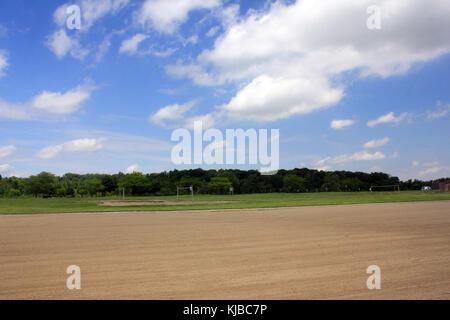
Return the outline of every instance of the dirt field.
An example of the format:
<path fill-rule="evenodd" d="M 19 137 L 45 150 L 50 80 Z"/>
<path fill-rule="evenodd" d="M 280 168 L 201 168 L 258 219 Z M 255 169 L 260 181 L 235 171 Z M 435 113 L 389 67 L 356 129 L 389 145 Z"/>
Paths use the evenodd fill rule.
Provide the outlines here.
<path fill-rule="evenodd" d="M 0 299 L 76 299 L 81 298 L 106 299 L 127 298 L 148 299 L 393 299 L 450 299 L 450 201 L 290 208 L 263 210 L 239 210 L 224 212 L 188 212 L 97 214 L 69 214 L 0 216 Z M 66 285 L 66 267 L 73 264 L 80 266 L 82 277 L 82 290 L 67 290 Z M 381 267 L 381 290 L 368 290 L 366 268 L 374 264 Z"/>

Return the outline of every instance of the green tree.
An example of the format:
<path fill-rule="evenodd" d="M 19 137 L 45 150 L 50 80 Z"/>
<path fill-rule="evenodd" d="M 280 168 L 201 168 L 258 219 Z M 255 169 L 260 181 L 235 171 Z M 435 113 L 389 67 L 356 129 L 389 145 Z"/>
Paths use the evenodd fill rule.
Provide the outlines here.
<path fill-rule="evenodd" d="M 119 188 L 125 188 L 126 192 L 135 195 L 144 195 L 150 192 L 152 186 L 148 177 L 147 178 L 144 174 L 135 172 L 127 175 L 123 176 L 119 184 Z"/>
<path fill-rule="evenodd" d="M 229 189 L 232 185 L 228 178 L 224 177 L 213 177 L 215 178 L 211 178 L 211 180 L 208 184 L 208 188 L 211 193 L 218 194 L 223 194 L 229 192 Z"/>
<path fill-rule="evenodd" d="M 323 192 L 324 191 L 333 192 L 341 191 L 340 186 L 339 176 L 336 174 L 329 174 L 325 177 L 324 182 L 324 183 L 321 188 Z"/>
<path fill-rule="evenodd" d="M 101 180 L 99 179 L 90 179 L 92 180 L 87 180 L 85 183 L 85 187 L 87 191 L 90 196 L 95 195 L 98 193 L 103 191 L 105 187 L 103 185 Z"/>
<path fill-rule="evenodd" d="M 113 177 L 109 175 L 105 175 L 104 177 L 103 175 L 101 182 L 104 187 L 104 191 L 107 192 L 115 192 L 118 186 L 116 181 Z"/>
<path fill-rule="evenodd" d="M 35 176 L 31 176 L 27 179 L 26 188 L 27 192 L 34 195 L 36 198 L 40 195 L 51 195 L 55 193 L 56 179 L 54 175 L 50 173 L 46 172 L 42 172 Z"/>
<path fill-rule="evenodd" d="M 283 189 L 281 189 L 285 192 L 305 192 L 306 190 L 306 186 L 305 188 L 306 183 L 306 179 L 293 174 L 288 174 L 290 175 L 286 175 L 283 179 Z"/>

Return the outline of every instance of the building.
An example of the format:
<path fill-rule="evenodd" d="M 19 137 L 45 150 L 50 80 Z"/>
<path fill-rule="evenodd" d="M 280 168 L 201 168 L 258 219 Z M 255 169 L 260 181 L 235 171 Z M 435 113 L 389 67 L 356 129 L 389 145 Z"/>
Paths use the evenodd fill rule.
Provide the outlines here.
<path fill-rule="evenodd" d="M 450 180 L 446 180 L 441 182 L 432 184 L 431 188 L 433 189 L 431 190 L 438 190 L 443 192 L 447 192 L 450 191 Z"/>

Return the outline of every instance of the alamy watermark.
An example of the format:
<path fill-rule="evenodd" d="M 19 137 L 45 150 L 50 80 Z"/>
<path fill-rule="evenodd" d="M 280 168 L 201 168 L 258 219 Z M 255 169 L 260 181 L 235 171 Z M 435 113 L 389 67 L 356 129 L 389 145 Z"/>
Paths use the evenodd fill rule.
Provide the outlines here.
<path fill-rule="evenodd" d="M 366 11 L 369 16 L 366 21 L 366 25 L 369 30 L 380 30 L 381 28 L 381 9 L 379 6 L 375 5 L 370 5 L 367 9 Z"/>
<path fill-rule="evenodd" d="M 66 21 L 66 25 L 68 29 L 72 30 L 76 29 L 77 30 L 81 29 L 81 10 L 79 6 L 77 5 L 69 5 L 66 10 L 66 14 L 68 15 Z"/>
<path fill-rule="evenodd" d="M 368 278 L 366 282 L 367 288 L 370 290 L 377 289 L 377 290 L 381 289 L 381 270 L 379 266 L 375 265 L 369 265 L 371 266 L 367 267 L 366 272 L 367 274 L 371 274 Z"/>
<path fill-rule="evenodd" d="M 171 157 L 172 162 L 176 165 L 200 165 L 204 164 L 209 165 L 221 165 L 225 164 L 230 165 L 260 165 L 259 171 L 264 174 L 272 174 L 279 170 L 279 129 L 271 129 L 269 139 L 268 129 L 248 129 L 244 131 L 243 129 L 225 129 L 225 140 L 222 131 L 214 128 L 209 128 L 203 132 L 203 125 L 202 121 L 194 121 L 193 139 L 190 131 L 184 128 L 180 128 L 173 131 L 171 137 L 171 141 L 180 142 L 172 148 Z M 204 142 L 207 142 L 204 148 Z"/>
<path fill-rule="evenodd" d="M 77 290 L 81 289 L 81 270 L 79 266 L 75 265 L 71 265 L 67 267 L 66 272 L 66 273 L 71 275 L 66 279 L 66 287 L 70 290 L 72 290 L 77 289 Z"/>

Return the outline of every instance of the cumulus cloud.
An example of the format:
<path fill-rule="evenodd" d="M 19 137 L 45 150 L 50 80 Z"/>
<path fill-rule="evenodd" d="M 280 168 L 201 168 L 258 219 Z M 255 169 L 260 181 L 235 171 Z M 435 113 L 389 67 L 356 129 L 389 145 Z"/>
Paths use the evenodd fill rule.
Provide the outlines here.
<path fill-rule="evenodd" d="M 79 139 L 66 142 L 62 144 L 51 146 L 46 147 L 38 152 L 35 156 L 42 159 L 50 159 L 55 157 L 63 152 L 92 152 L 97 151 L 103 148 L 102 141 L 102 139 L 90 139 L 86 138 L 84 139 Z"/>
<path fill-rule="evenodd" d="M 212 48 L 204 50 L 191 62 L 185 63 L 179 62 L 165 68 L 170 76 L 188 78 L 200 85 L 220 85 L 231 82 L 238 82 L 240 88 L 232 100 L 222 106 L 224 113 L 238 119 L 241 111 L 244 119 L 271 121 L 336 105 L 344 95 L 344 87 L 337 81 L 335 76 L 352 70 L 360 77 L 375 76 L 386 77 L 407 72 L 414 63 L 427 61 L 450 51 L 446 30 L 450 29 L 450 4 L 443 0 L 434 2 L 433 6 L 422 0 L 401 1 L 371 0 L 344 0 L 337 2 L 333 0 L 299 0 L 294 3 L 281 1 L 271 4 L 268 10 L 251 11 L 243 18 L 231 22 L 222 35 L 217 38 Z M 382 13 L 382 30 L 369 31 L 366 26 L 367 14 L 366 10 L 369 5 L 379 5 Z M 258 102 L 250 102 L 251 111 L 235 105 L 248 97 L 249 91 Z M 269 85 L 278 89 L 265 92 Z M 272 116 L 275 109 L 281 116 Z M 271 116 L 266 115 L 266 110 L 271 110 Z M 427 17 L 433 17 L 432 24 Z"/>
<path fill-rule="evenodd" d="M 89 52 L 89 50 L 82 48 L 79 40 L 82 34 L 77 33 L 70 37 L 66 32 L 66 22 L 69 15 L 67 13 L 67 8 L 71 5 L 77 5 L 80 7 L 81 21 L 81 27 L 79 31 L 84 32 L 89 30 L 96 21 L 109 14 L 115 14 L 129 3 L 129 0 L 98 0 L 94 1 L 90 0 L 79 0 L 72 3 L 67 3 L 60 6 L 56 9 L 53 15 L 53 20 L 59 29 L 49 36 L 47 38 L 46 45 L 60 60 L 69 53 L 74 58 L 82 60 Z M 106 50 L 105 46 L 108 46 L 108 41 L 106 41 L 101 49 Z"/>
<path fill-rule="evenodd" d="M 77 39 L 73 39 L 69 37 L 64 29 L 60 29 L 49 36 L 46 42 L 47 47 L 60 59 L 64 58 L 69 52 L 72 57 L 81 60 L 87 55 L 89 51 L 85 49 L 81 48 L 81 46 Z"/>
<path fill-rule="evenodd" d="M 340 164 L 349 162 L 354 161 L 366 161 L 381 160 L 386 158 L 386 155 L 380 152 L 370 153 L 366 151 L 360 151 L 350 155 L 345 154 L 334 157 L 327 157 L 314 162 L 314 166 L 323 166 L 327 164 Z"/>
<path fill-rule="evenodd" d="M 0 50 L 0 77 L 2 77 L 5 75 L 5 71 L 8 66 L 7 53 L 7 51 L 5 50 Z"/>
<path fill-rule="evenodd" d="M 126 6 L 129 2 L 129 0 L 94 0 L 96 1 L 88 0 L 78 0 L 73 3 L 67 4 L 62 5 L 56 9 L 53 15 L 54 22 L 60 27 L 64 27 L 68 16 L 67 13 L 67 9 L 70 5 L 74 4 L 80 7 L 82 23 L 81 24 L 81 30 L 85 31 L 89 30 L 96 21 L 102 18 L 108 14 L 114 14 Z"/>
<path fill-rule="evenodd" d="M 380 124 L 391 123 L 398 123 L 405 119 L 405 118 L 407 115 L 407 113 L 406 112 L 396 117 L 393 111 L 389 113 L 381 116 L 375 120 L 371 120 L 367 122 L 367 126 L 372 127 L 374 127 Z"/>
<path fill-rule="evenodd" d="M 197 100 L 193 100 L 183 104 L 176 104 L 168 105 L 160 109 L 155 113 L 149 117 L 149 121 L 159 125 L 166 126 L 166 121 L 172 121 L 179 120 L 183 119 L 183 115 L 194 106 L 197 102 Z"/>
<path fill-rule="evenodd" d="M 10 155 L 16 151 L 17 149 L 14 145 L 10 145 L 8 146 L 0 147 L 0 158 L 2 158 Z"/>
<path fill-rule="evenodd" d="M 133 173 L 135 172 L 139 172 L 140 168 L 139 165 L 135 164 L 131 165 L 125 170 L 126 175 L 127 174 Z"/>
<path fill-rule="evenodd" d="M 31 102 L 31 106 L 36 109 L 43 110 L 50 113 L 61 114 L 65 114 L 72 113 L 80 109 L 82 104 L 90 98 L 91 94 L 95 87 L 91 85 L 82 85 L 84 86 L 79 86 L 71 90 L 64 92 L 65 93 L 57 92 L 45 91 L 38 95 L 33 98 Z"/>
<path fill-rule="evenodd" d="M 413 161 L 412 164 L 413 167 L 416 167 L 420 165 L 421 164 L 417 161 Z"/>
<path fill-rule="evenodd" d="M 121 53 L 135 54 L 137 52 L 139 44 L 143 41 L 148 38 L 148 36 L 144 34 L 137 34 L 135 35 L 129 39 L 124 40 L 121 45 L 119 51 Z"/>
<path fill-rule="evenodd" d="M 206 9 L 211 9 L 221 5 L 221 0 L 180 0 L 176 1 L 158 0 L 146 0 L 136 13 L 137 22 L 142 25 L 149 25 L 160 32 L 172 34 L 182 23 L 186 21 L 190 12 L 195 10 Z"/>
<path fill-rule="evenodd" d="M 330 128 L 337 130 L 339 130 L 344 129 L 344 128 L 352 125 L 356 123 L 356 121 L 354 120 L 332 120 L 332 121 L 330 124 Z"/>
<path fill-rule="evenodd" d="M 380 147 L 386 144 L 390 141 L 390 138 L 388 137 L 384 137 L 386 138 L 376 140 L 372 140 L 367 142 L 362 146 L 365 148 L 375 148 Z"/>
<path fill-rule="evenodd" d="M 255 120 L 255 115 L 258 121 L 272 121 L 289 117 L 295 114 L 306 114 L 315 110 L 328 107 L 338 102 L 343 97 L 343 90 L 339 88 L 331 89 L 323 79 L 281 78 L 274 78 L 266 75 L 256 78 L 241 90 L 238 93 L 230 102 L 221 107 L 232 119 L 247 120 Z"/>
<path fill-rule="evenodd" d="M 203 115 L 190 117 L 186 119 L 185 120 L 183 126 L 185 128 L 189 130 L 195 129 L 194 128 L 194 123 L 196 122 L 200 122 L 202 123 L 202 127 L 203 129 L 207 129 L 213 127 L 217 122 L 219 117 L 215 113 L 211 113 L 209 114 Z"/>
<path fill-rule="evenodd" d="M 75 112 L 80 109 L 84 102 L 88 100 L 96 87 L 88 82 L 65 92 L 55 92 L 46 90 L 32 98 L 29 102 L 21 103 L 13 103 L 0 99 L 0 119 L 21 120 L 49 120 L 52 115 L 55 117 Z"/>

